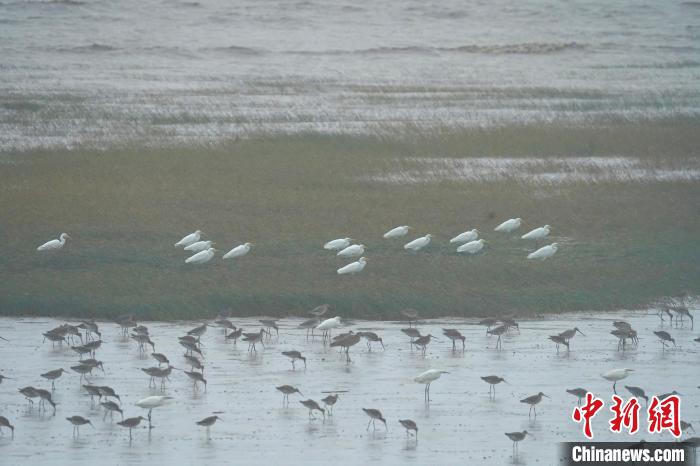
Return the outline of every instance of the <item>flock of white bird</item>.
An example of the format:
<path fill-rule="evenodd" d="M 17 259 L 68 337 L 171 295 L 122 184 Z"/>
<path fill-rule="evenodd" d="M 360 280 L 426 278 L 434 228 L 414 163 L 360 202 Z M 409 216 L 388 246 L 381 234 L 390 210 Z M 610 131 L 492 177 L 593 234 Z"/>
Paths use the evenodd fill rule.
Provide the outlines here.
<path fill-rule="evenodd" d="M 364 256 L 366 249 L 365 244 L 353 244 L 353 240 L 348 237 L 331 240 L 324 244 L 324 250 L 338 251 L 336 255 L 345 259 L 360 257 L 357 261 L 348 264 L 336 270 L 339 275 L 360 273 L 365 269 L 368 259 Z M 184 261 L 188 264 L 205 264 L 213 259 L 217 250 L 213 247 L 214 241 L 202 239 L 203 233 L 200 229 L 181 238 L 175 245 L 193 254 Z M 450 244 L 459 244 L 456 251 L 460 253 L 477 254 L 485 248 L 485 240 L 479 237 L 479 232 L 476 228 L 461 233 L 450 239 Z M 553 256 L 557 251 L 559 243 L 551 243 L 527 255 L 527 259 L 534 260 L 545 260 Z M 404 250 L 417 252 L 425 248 L 432 242 L 433 234 L 426 234 L 403 245 Z M 249 242 L 235 246 L 223 256 L 223 260 L 243 257 L 250 252 L 254 244 Z M 70 236 L 63 232 L 59 238 L 47 242 L 37 248 L 38 251 L 55 251 L 63 248 Z M 522 218 L 512 218 L 501 223 L 493 231 L 511 234 L 522 226 Z M 545 225 L 534 229 L 521 236 L 522 239 L 539 241 L 547 237 L 550 233 L 550 225 Z M 409 233 L 411 226 L 403 225 L 390 229 L 382 237 L 389 240 L 404 237 Z"/>

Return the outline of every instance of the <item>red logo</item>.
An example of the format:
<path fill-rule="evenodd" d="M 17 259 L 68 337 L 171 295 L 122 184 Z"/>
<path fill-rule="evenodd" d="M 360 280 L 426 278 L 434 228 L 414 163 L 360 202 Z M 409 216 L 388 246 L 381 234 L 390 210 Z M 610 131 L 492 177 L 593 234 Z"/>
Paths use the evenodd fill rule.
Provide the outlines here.
<path fill-rule="evenodd" d="M 575 422 L 579 423 L 583 420 L 584 424 L 584 435 L 591 440 L 593 437 L 591 426 L 591 421 L 598 411 L 603 407 L 604 403 L 601 399 L 596 398 L 592 393 L 588 392 L 586 395 L 586 403 L 581 407 L 576 407 L 572 413 L 572 417 Z"/>
<path fill-rule="evenodd" d="M 650 404 L 647 410 L 648 418 L 648 431 L 651 433 L 660 433 L 664 430 L 671 432 L 674 437 L 678 438 L 681 436 L 680 419 L 680 398 L 675 395 L 671 395 L 661 401 L 657 396 L 653 396 Z"/>

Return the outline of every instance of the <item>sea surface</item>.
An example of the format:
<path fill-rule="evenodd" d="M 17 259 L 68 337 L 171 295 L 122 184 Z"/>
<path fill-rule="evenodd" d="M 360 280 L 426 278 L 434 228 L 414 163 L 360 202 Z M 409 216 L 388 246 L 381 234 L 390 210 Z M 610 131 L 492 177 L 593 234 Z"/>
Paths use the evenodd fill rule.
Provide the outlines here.
<path fill-rule="evenodd" d="M 201 339 L 207 389 L 195 389 L 184 373 L 175 369 L 164 389 L 149 387 L 149 377 L 139 369 L 157 364 L 148 352 L 140 352 L 135 341 L 123 336 L 118 324 L 99 322 L 103 343 L 95 356 L 104 362 L 104 373 L 98 371 L 88 378 L 92 384 L 112 386 L 120 396 L 126 418 L 148 413 L 133 404 L 152 394 L 173 396 L 171 403 L 153 410 L 153 428 L 149 431 L 145 424 L 134 430 L 131 442 L 127 430 L 115 424 L 119 417 L 103 419 L 103 410 L 89 399 L 72 367 L 79 359 L 67 345 L 57 346 L 42 341 L 42 333 L 66 321 L 47 318 L 0 318 L 0 351 L 0 374 L 9 377 L 0 384 L 0 413 L 15 425 L 14 439 L 6 429 L 0 440 L 2 465 L 185 464 L 379 464 L 559 465 L 558 442 L 583 440 L 582 427 L 570 419 L 577 400 L 564 390 L 583 386 L 607 402 L 592 424 L 596 441 L 674 440 L 669 433 L 653 435 L 646 432 L 646 414 L 643 400 L 639 433 L 632 437 L 609 432 L 611 384 L 599 375 L 613 368 L 631 368 L 635 371 L 617 385 L 617 392 L 627 400 L 630 396 L 624 385 L 642 387 L 650 397 L 675 390 L 681 393 L 681 418 L 698 428 L 700 421 L 698 378 L 700 371 L 700 345 L 692 340 L 699 334 L 687 321 L 681 326 L 660 321 L 653 310 L 565 313 L 540 319 L 520 321 L 520 331 L 504 336 L 501 350 L 475 319 L 435 319 L 418 321 L 420 333 L 436 335 L 425 356 L 411 349 L 408 337 L 401 332 L 407 322 L 347 321 L 339 331 L 371 330 L 383 337 L 384 349 L 376 342 L 370 352 L 363 341 L 350 349 L 351 362 L 318 339 L 307 339 L 305 330 L 298 328 L 301 318 L 291 317 L 279 321 L 280 332 L 251 354 L 245 342 L 227 343 L 220 328 L 209 328 Z M 175 368 L 190 370 L 177 339 L 202 322 L 146 322 L 157 351 L 166 354 Z M 17 389 L 29 385 L 49 389 L 51 384 L 39 375 L 61 367 L 69 371 L 57 381 L 55 392 L 56 411 L 31 407 Z M 298 400 L 310 398 L 319 401 L 329 393 L 340 393 L 332 416 L 311 418 Z M 639 344 L 618 352 L 616 338 L 609 333 L 615 320 L 627 320 L 639 333 Z M 570 352 L 558 351 L 547 336 L 575 327 L 585 333 L 572 339 Z M 424 401 L 424 387 L 412 379 L 429 368 L 448 371 L 432 384 L 429 404 Z M 466 337 L 466 349 L 452 350 L 450 341 L 442 335 L 442 328 L 458 328 Z M 528 406 L 519 400 L 542 391 L 548 396 L 537 407 L 537 417 L 528 418 Z M 379 423 L 375 432 L 361 408 L 381 409 L 389 429 Z M 90 419 L 95 427 L 84 426 L 75 438 L 66 416 L 79 415 Z M 504 433 L 525 430 L 533 434 L 520 443 L 517 457 Z M 666 330 L 676 339 L 677 347 L 663 350 L 653 331 Z M 398 419 L 413 419 L 419 426 L 418 440 L 408 439 Z M 282 351 L 296 349 L 307 357 L 307 369 L 300 362 L 294 370 Z M 499 375 L 508 381 L 497 386 L 495 398 L 490 398 L 488 386 L 480 376 Z M 194 422 L 216 413 L 223 419 L 212 427 L 210 436 Z M 291 384 L 304 393 L 292 395 L 287 407 L 275 386 Z M 231 319 L 250 332 L 261 327 L 256 318 Z"/>
<path fill-rule="evenodd" d="M 99 148 L 127 144 L 163 146 L 185 143 L 204 145 L 257 134 L 339 133 L 379 133 L 412 128 L 425 130 L 539 123 L 600 124 L 611 121 L 636 121 L 698 117 L 700 111 L 700 2 L 673 0 L 567 1 L 535 0 L 527 2 L 504 0 L 456 1 L 390 0 L 379 2 L 363 0 L 294 1 L 210 0 L 192 1 L 0 0 L 0 152 L 45 148 Z"/>

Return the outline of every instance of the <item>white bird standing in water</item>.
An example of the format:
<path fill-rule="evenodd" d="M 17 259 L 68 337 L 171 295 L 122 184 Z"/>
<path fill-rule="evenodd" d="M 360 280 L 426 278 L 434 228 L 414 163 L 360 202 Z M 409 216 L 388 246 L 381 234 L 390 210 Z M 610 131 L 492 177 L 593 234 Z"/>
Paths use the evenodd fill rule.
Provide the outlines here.
<path fill-rule="evenodd" d="M 235 247 L 228 252 L 223 256 L 223 259 L 227 259 L 245 256 L 251 249 L 253 243 L 248 242 L 241 245 Z"/>
<path fill-rule="evenodd" d="M 152 427 L 151 422 L 151 413 L 153 409 L 162 406 L 173 398 L 170 396 L 150 396 L 135 403 L 135 405 L 141 408 L 150 410 L 148 412 L 149 429 Z"/>
<path fill-rule="evenodd" d="M 70 239 L 70 236 L 66 233 L 62 233 L 59 237 L 59 239 L 54 239 L 43 244 L 37 248 L 37 251 L 47 251 L 58 250 L 62 249 L 66 242 L 66 239 Z"/>
<path fill-rule="evenodd" d="M 431 234 L 427 234 L 426 236 L 417 238 L 410 242 L 404 245 L 404 249 L 414 251 L 418 251 L 430 244 L 432 236 Z"/>
<path fill-rule="evenodd" d="M 477 239 L 479 233 L 477 229 L 473 229 L 459 234 L 451 239 L 450 238 L 450 243 L 465 243 L 473 241 Z"/>
<path fill-rule="evenodd" d="M 213 241 L 208 240 L 210 241 L 199 241 L 192 243 L 185 247 L 184 248 L 185 251 L 199 252 L 208 249 L 214 245 Z"/>
<path fill-rule="evenodd" d="M 199 264 L 203 264 L 208 262 L 214 257 L 216 249 L 212 248 L 197 253 L 190 257 L 185 260 L 185 263 Z"/>
<path fill-rule="evenodd" d="M 537 240 L 542 239 L 546 237 L 550 234 L 550 225 L 545 225 L 545 226 L 534 229 L 521 237 L 522 239 L 526 239 Z"/>
<path fill-rule="evenodd" d="M 425 384 L 425 397 L 426 401 L 429 401 L 429 396 L 430 384 L 434 381 L 440 378 L 442 374 L 446 374 L 450 372 L 432 369 L 430 369 L 420 374 L 413 380 L 418 383 Z"/>
<path fill-rule="evenodd" d="M 553 256 L 557 251 L 558 247 L 558 243 L 553 243 L 543 247 L 528 255 L 526 259 L 533 259 L 544 260 L 548 258 Z"/>
<path fill-rule="evenodd" d="M 479 252 L 483 249 L 485 241 L 482 239 L 477 240 L 469 242 L 462 245 L 457 248 L 457 252 L 465 252 L 471 254 L 475 254 Z"/>
<path fill-rule="evenodd" d="M 341 238 L 339 239 L 335 239 L 324 244 L 324 249 L 329 250 L 341 250 L 347 247 L 351 244 L 352 238 Z"/>
<path fill-rule="evenodd" d="M 609 381 L 614 381 L 613 388 L 615 395 L 616 393 L 616 382 L 623 379 L 627 377 L 629 373 L 634 371 L 633 369 L 626 368 L 622 368 L 618 369 L 614 369 L 600 375 L 605 379 Z"/>
<path fill-rule="evenodd" d="M 404 236 L 408 233 L 411 228 L 410 226 L 398 226 L 386 232 L 383 236 L 383 238 L 388 239 L 396 238 Z"/>
<path fill-rule="evenodd" d="M 494 229 L 494 231 L 503 232 L 509 233 L 517 229 L 521 226 L 522 222 L 522 218 L 514 218 L 503 222 Z"/>
<path fill-rule="evenodd" d="M 365 252 L 365 246 L 362 244 L 358 245 L 352 245 L 345 248 L 338 252 L 336 256 L 349 258 L 362 256 Z"/>
<path fill-rule="evenodd" d="M 366 267 L 367 258 L 361 257 L 358 261 L 354 262 L 342 267 L 337 270 L 337 274 L 341 275 L 344 274 L 355 274 L 360 272 Z"/>
<path fill-rule="evenodd" d="M 193 243 L 200 241 L 202 233 L 200 230 L 196 230 L 195 232 L 187 235 L 175 244 L 176 247 L 183 247 L 188 246 Z"/>

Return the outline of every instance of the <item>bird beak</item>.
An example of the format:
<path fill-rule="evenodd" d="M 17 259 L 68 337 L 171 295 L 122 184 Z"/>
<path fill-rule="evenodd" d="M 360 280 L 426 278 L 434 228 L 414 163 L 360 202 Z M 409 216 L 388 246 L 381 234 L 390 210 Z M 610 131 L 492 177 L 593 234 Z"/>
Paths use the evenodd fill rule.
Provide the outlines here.
<path fill-rule="evenodd" d="M 543 394 L 543 396 L 544 396 L 551 399 L 551 397 L 547 396 L 549 395 Z"/>
<path fill-rule="evenodd" d="M 585 336 L 585 334 L 579 330 L 577 328 L 578 333 L 579 333 L 584 336 Z"/>

